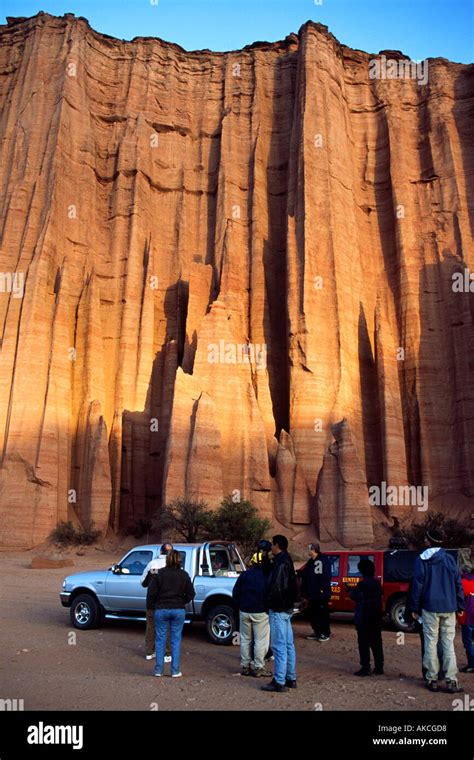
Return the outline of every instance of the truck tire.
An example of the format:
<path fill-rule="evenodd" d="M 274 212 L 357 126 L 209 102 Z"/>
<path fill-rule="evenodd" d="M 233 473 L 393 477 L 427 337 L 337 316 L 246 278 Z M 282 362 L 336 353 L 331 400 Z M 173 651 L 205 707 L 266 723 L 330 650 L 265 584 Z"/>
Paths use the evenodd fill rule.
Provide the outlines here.
<path fill-rule="evenodd" d="M 219 645 L 231 645 L 233 640 L 233 635 L 237 628 L 234 609 L 229 605 L 217 605 L 209 610 L 206 617 L 206 629 L 209 637 L 212 642 Z"/>
<path fill-rule="evenodd" d="M 97 599 L 91 594 L 84 593 L 77 596 L 73 601 L 70 608 L 70 619 L 74 627 L 81 630 L 85 630 L 99 627 L 102 621 L 102 612 L 101 607 Z"/>
<path fill-rule="evenodd" d="M 407 599 L 406 595 L 396 598 L 391 605 L 389 611 L 389 617 L 391 622 L 396 629 L 403 632 L 411 632 L 413 629 L 413 623 L 407 623 L 404 616 Z"/>

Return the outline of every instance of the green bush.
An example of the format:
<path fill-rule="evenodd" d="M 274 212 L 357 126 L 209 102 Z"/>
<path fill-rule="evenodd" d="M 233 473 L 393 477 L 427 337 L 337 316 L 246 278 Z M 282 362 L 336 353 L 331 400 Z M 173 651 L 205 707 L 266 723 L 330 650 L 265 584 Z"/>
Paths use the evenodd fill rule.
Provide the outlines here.
<path fill-rule="evenodd" d="M 101 534 L 99 530 L 94 529 L 92 525 L 88 528 L 76 530 L 71 521 L 61 521 L 51 533 L 49 539 L 55 543 L 63 546 L 82 545 L 90 545 L 97 541 Z"/>
<path fill-rule="evenodd" d="M 259 517 L 257 509 L 246 499 L 235 503 L 230 496 L 226 496 L 217 511 L 211 511 L 207 503 L 203 501 L 195 501 L 182 497 L 176 499 L 170 502 L 158 513 L 153 522 L 153 528 L 168 535 L 177 534 L 187 542 L 193 543 L 203 540 L 228 540 L 238 544 L 245 554 L 253 553 L 257 541 L 264 537 L 271 530 L 271 524 L 269 520 Z"/>
<path fill-rule="evenodd" d="M 74 544 L 74 541 L 76 532 L 72 522 L 68 521 L 68 522 L 61 521 L 53 530 L 49 536 L 50 540 L 58 544 L 67 546 Z"/>
<path fill-rule="evenodd" d="M 165 533 L 177 533 L 183 538 L 185 542 L 194 543 L 207 536 L 207 530 L 211 516 L 211 513 L 206 502 L 202 501 L 195 501 L 183 497 L 179 497 L 166 504 L 153 520 L 153 528 L 157 530 L 160 534 Z"/>
<path fill-rule="evenodd" d="M 257 509 L 247 500 L 234 502 L 231 496 L 225 496 L 218 510 L 210 514 L 207 525 L 207 534 L 209 538 L 233 541 L 241 548 L 246 557 L 254 551 L 256 543 L 267 535 L 271 528 L 271 523 L 268 519 L 259 517 Z"/>

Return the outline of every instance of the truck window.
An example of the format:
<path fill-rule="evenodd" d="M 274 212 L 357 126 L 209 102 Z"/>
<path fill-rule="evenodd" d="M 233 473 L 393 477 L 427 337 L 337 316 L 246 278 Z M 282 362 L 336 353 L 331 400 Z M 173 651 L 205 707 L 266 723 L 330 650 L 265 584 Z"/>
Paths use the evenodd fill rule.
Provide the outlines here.
<path fill-rule="evenodd" d="M 153 558 L 153 551 L 138 551 L 138 550 L 130 553 L 120 565 L 121 569 L 127 569 L 130 575 L 142 575 L 145 568 L 148 563 Z"/>
<path fill-rule="evenodd" d="M 339 575 L 340 559 L 340 555 L 332 555 L 329 554 L 325 555 L 329 561 L 331 566 L 331 577 L 338 577 Z"/>
<path fill-rule="evenodd" d="M 414 566 L 418 552 L 413 550 L 392 550 L 384 552 L 383 558 L 384 560 L 384 578 L 386 582 L 402 582 L 409 583 L 413 576 Z"/>
<path fill-rule="evenodd" d="M 357 566 L 361 559 L 368 559 L 374 562 L 374 555 L 370 555 L 362 554 L 364 555 L 356 554 L 349 554 L 348 557 L 348 566 L 347 575 L 351 577 L 361 577 L 361 574 Z"/>
<path fill-rule="evenodd" d="M 230 546 L 229 549 L 232 563 L 236 573 L 241 573 L 245 570 L 245 566 L 242 559 L 240 557 L 234 546 Z"/>
<path fill-rule="evenodd" d="M 235 551 L 231 552 L 229 546 L 215 544 L 209 547 L 209 553 L 211 562 L 212 576 L 224 576 L 231 577 L 242 571 L 240 562 L 237 563 L 238 557 Z"/>

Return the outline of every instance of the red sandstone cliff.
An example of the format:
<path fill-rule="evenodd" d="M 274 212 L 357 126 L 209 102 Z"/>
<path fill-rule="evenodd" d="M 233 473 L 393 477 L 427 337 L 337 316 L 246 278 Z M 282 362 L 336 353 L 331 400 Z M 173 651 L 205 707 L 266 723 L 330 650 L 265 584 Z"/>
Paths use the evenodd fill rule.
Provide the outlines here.
<path fill-rule="evenodd" d="M 84 19 L 39 15 L 0 26 L 1 179 L 0 196 L 0 274 L 24 276 L 24 292 L 0 292 L 0 545 L 24 547 L 39 543 L 62 518 L 115 531 L 156 510 L 163 501 L 185 493 L 217 505 L 223 495 L 238 491 L 293 534 L 312 535 L 347 546 L 372 544 L 379 524 L 416 516 L 417 506 L 370 507 L 367 487 L 376 484 L 427 486 L 431 505 L 471 514 L 474 503 L 474 293 L 452 291 L 452 272 L 474 271 L 474 67 L 431 58 L 427 85 L 411 79 L 370 79 L 369 54 L 344 47 L 320 25 L 309 23 L 280 43 L 260 43 L 232 53 L 191 52 L 151 37 L 124 42 L 94 32 Z"/>

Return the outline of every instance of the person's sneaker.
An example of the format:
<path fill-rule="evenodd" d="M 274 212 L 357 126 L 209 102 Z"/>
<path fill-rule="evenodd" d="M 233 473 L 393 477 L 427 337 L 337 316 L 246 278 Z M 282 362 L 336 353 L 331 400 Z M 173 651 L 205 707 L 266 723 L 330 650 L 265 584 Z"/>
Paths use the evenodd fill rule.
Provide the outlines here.
<path fill-rule="evenodd" d="M 147 660 L 151 660 L 156 657 L 156 653 L 154 653 L 150 655 L 146 655 L 145 659 Z"/>
<path fill-rule="evenodd" d="M 383 675 L 384 673 L 384 669 L 382 668 L 374 668 L 372 672 L 375 675 Z"/>
<path fill-rule="evenodd" d="M 318 637 L 318 641 L 321 642 L 325 642 L 330 640 L 330 637 L 326 635 L 322 634 Z"/>
<path fill-rule="evenodd" d="M 439 686 L 437 681 L 427 681 L 427 683 L 426 685 L 428 690 L 434 692 L 438 692 L 439 690 Z"/>
<path fill-rule="evenodd" d="M 317 634 L 314 634 L 304 637 L 308 640 L 314 641 L 318 641 L 319 640 L 319 636 L 315 635 Z"/>
<path fill-rule="evenodd" d="M 460 669 L 460 672 L 465 673 L 474 673 L 474 666 L 466 665 Z"/>
<path fill-rule="evenodd" d="M 258 678 L 265 677 L 270 677 L 274 676 L 272 672 L 264 668 L 258 668 L 253 671 L 253 676 Z"/>
<path fill-rule="evenodd" d="M 173 660 L 172 659 L 171 655 L 165 655 L 164 660 L 165 663 L 169 663 Z"/>
<path fill-rule="evenodd" d="M 286 692 L 286 686 L 281 684 L 278 684 L 273 678 L 270 683 L 266 685 L 261 687 L 261 691 L 262 690 L 269 692 L 273 692 L 277 693 Z"/>
<path fill-rule="evenodd" d="M 155 671 L 154 676 L 157 677 L 162 677 L 163 674 L 161 673 L 156 673 Z"/>
<path fill-rule="evenodd" d="M 355 676 L 366 677 L 364 676 L 369 676 L 371 675 L 371 671 L 364 668 L 361 668 L 361 669 L 355 672 L 354 673 Z"/>
<path fill-rule="evenodd" d="M 179 673 L 171 674 L 172 679 L 173 678 L 177 678 L 182 677 L 182 673 L 181 672 L 177 672 Z"/>
<path fill-rule="evenodd" d="M 297 688 L 297 680 L 287 679 L 285 681 L 285 686 L 290 689 L 294 689 Z"/>
<path fill-rule="evenodd" d="M 447 680 L 446 683 L 446 691 L 451 694 L 460 693 L 464 692 L 464 688 L 460 686 L 456 680 Z"/>
<path fill-rule="evenodd" d="M 273 654 L 269 656 L 265 656 L 265 660 L 266 662 L 273 661 L 275 660 L 273 659 L 275 659 Z"/>
<path fill-rule="evenodd" d="M 240 675 L 245 676 L 251 676 L 252 674 L 252 670 L 249 664 L 248 666 L 241 667 Z"/>

